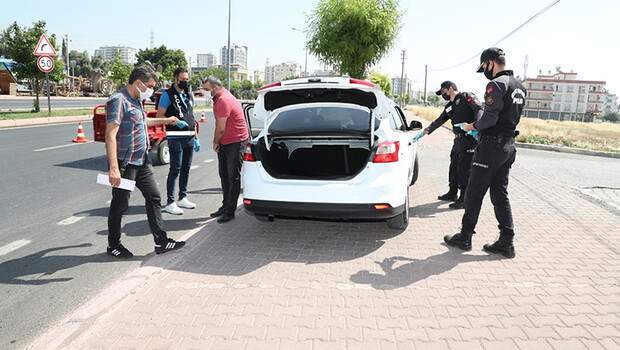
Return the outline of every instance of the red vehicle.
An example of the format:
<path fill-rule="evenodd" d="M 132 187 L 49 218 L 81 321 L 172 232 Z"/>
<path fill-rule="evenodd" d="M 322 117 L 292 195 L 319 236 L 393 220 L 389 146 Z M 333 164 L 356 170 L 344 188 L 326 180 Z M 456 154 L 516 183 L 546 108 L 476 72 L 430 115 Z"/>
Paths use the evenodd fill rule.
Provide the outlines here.
<path fill-rule="evenodd" d="M 148 135 L 151 148 L 150 150 L 156 164 L 161 165 L 169 164 L 170 158 L 168 144 L 166 137 L 166 132 L 165 125 L 148 126 Z M 93 111 L 93 119 L 94 141 L 105 142 L 106 116 L 105 109 L 105 105 L 97 105 Z M 145 107 L 155 105 L 154 109 L 147 112 L 147 118 L 152 118 L 156 117 L 157 111 L 157 105 L 161 91 L 155 92 L 155 104 L 149 102 L 145 103 Z M 196 122 L 196 134 L 199 134 L 199 124 Z"/>

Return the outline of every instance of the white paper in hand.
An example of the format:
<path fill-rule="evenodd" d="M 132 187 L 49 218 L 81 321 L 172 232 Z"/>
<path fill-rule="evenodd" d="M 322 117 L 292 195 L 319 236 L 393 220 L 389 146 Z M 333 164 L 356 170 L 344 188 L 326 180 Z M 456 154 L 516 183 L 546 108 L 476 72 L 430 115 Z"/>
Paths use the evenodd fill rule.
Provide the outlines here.
<path fill-rule="evenodd" d="M 135 188 L 135 181 L 130 180 L 122 178 L 120 184 L 117 188 L 123 189 L 129 191 L 133 191 Z M 112 187 L 109 181 L 109 176 L 106 174 L 98 174 L 97 179 L 97 183 L 103 185 Z"/>

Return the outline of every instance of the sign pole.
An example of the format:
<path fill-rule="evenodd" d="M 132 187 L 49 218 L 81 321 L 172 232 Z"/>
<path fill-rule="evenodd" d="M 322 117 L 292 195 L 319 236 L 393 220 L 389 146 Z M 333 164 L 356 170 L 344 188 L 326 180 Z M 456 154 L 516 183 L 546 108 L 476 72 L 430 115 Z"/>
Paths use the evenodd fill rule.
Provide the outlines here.
<path fill-rule="evenodd" d="M 47 73 L 45 74 L 46 82 L 47 97 L 48 105 L 48 118 L 51 118 L 51 110 L 50 95 L 49 78 L 49 74 Z"/>

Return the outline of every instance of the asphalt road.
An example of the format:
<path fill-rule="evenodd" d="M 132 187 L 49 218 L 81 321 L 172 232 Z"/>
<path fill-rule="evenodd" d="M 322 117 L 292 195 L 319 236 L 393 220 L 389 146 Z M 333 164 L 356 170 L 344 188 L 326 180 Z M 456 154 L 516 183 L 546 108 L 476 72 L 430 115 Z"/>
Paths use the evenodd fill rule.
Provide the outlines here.
<path fill-rule="evenodd" d="M 144 213 L 142 196 L 138 193 L 132 196 L 129 212 L 124 221 L 124 244 L 137 255 L 133 261 L 118 261 L 103 254 L 106 247 L 106 222 L 110 196 L 109 189 L 95 184 L 96 175 L 107 171 L 103 143 L 75 145 L 69 141 L 75 136 L 75 124 L 0 130 L 0 166 L 3 176 L 0 189 L 0 250 L 0 349 L 21 348 L 50 325 L 88 299 L 125 272 L 137 267 L 153 250 L 153 244 Z M 524 178 L 540 177 L 558 182 L 567 187 L 619 187 L 620 160 L 532 150 L 519 149 L 511 181 L 520 181 Z M 215 154 L 209 148 L 213 124 L 203 124 L 201 139 L 204 149 L 195 156 L 190 179 L 190 199 L 198 204 L 198 209 L 189 211 L 183 216 L 164 215 L 170 236 L 176 239 L 206 221 L 209 213 L 218 207 L 221 199 Z M 437 163 L 432 149 L 423 149 L 420 154 L 421 164 Z M 164 196 L 167 167 L 156 167 L 156 177 Z M 86 124 L 86 135 L 92 139 L 92 125 Z M 447 159 L 443 159 L 442 165 L 447 170 Z M 420 176 L 426 176 L 423 167 Z"/>
<path fill-rule="evenodd" d="M 51 97 L 50 101 L 52 109 L 81 108 L 92 108 L 96 105 L 105 103 L 108 98 L 59 98 Z M 32 108 L 34 99 L 34 96 L 32 99 L 28 98 L 17 98 L 13 99 L 9 98 L 4 98 L 0 99 L 0 110 L 5 111 L 11 109 L 15 110 Z M 40 102 L 41 109 L 47 108 L 47 98 L 41 95 Z"/>
<path fill-rule="evenodd" d="M 108 172 L 103 143 L 74 144 L 69 141 L 75 136 L 75 124 L 0 130 L 0 164 L 3 180 L 0 185 L 0 254 L 0 349 L 22 348 L 31 339 L 60 317 L 73 309 L 123 273 L 140 265 L 141 261 L 153 252 L 153 241 L 149 231 L 141 195 L 137 193 L 132 195 L 129 211 L 123 222 L 124 244 L 137 256 L 131 261 L 118 261 L 105 255 L 107 227 L 107 214 L 111 195 L 108 189 L 95 183 L 97 173 Z M 210 146 L 212 123 L 202 124 L 201 141 L 204 149 L 195 155 L 190 178 L 190 199 L 198 204 L 197 210 L 187 210 L 183 216 L 164 215 L 167 230 L 172 238 L 177 238 L 207 220 L 208 214 L 219 207 L 221 197 L 216 157 Z M 168 166 L 157 166 L 155 173 L 164 199 L 165 183 Z M 92 140 L 92 125 L 87 123 L 85 133 Z"/>

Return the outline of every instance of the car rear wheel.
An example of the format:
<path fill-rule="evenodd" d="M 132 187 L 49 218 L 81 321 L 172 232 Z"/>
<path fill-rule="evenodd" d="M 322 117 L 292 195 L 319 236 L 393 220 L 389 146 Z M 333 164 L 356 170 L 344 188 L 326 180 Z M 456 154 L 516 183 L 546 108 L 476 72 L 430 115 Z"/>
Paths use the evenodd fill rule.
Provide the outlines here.
<path fill-rule="evenodd" d="M 408 227 L 409 219 L 409 192 L 407 188 L 407 192 L 404 211 L 396 217 L 391 218 L 387 220 L 387 226 L 392 229 L 399 230 L 403 230 Z"/>
<path fill-rule="evenodd" d="M 157 160 L 159 165 L 164 165 L 169 164 L 170 160 L 170 156 L 168 144 L 167 140 L 163 140 L 158 144 L 157 151 Z"/>

